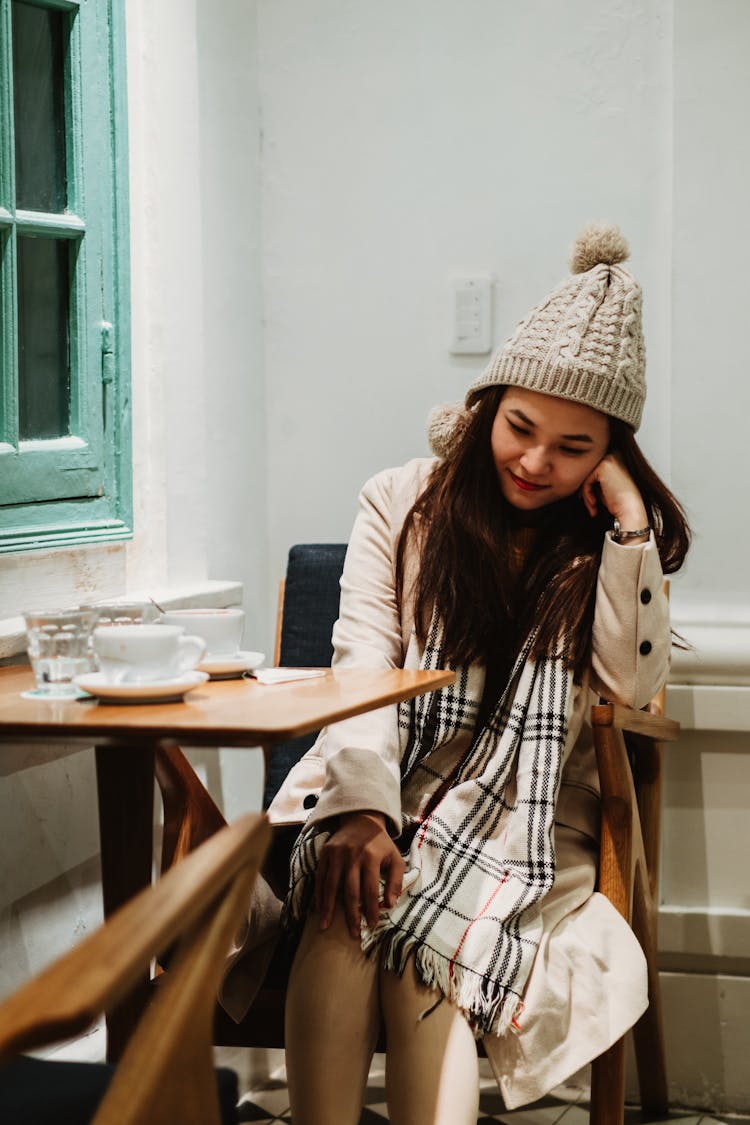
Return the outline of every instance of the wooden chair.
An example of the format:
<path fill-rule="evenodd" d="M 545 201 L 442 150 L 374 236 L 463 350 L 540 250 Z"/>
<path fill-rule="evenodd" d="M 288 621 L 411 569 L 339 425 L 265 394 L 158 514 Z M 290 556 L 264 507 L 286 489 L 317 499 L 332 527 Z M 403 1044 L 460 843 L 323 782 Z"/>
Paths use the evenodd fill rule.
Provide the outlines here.
<path fill-rule="evenodd" d="M 11 1094 L 7 1082 L 14 1066 L 2 1067 L 18 1054 L 84 1032 L 102 1012 L 121 1002 L 157 954 L 177 942 L 163 989 L 142 1018 L 110 1080 L 107 1073 L 104 1094 L 93 1121 L 97 1125 L 158 1125 L 179 1121 L 185 1125 L 219 1125 L 220 1117 L 211 1045 L 212 1018 L 225 955 L 246 911 L 248 898 L 271 833 L 265 816 L 247 815 L 222 828 L 152 886 L 128 902 L 97 931 L 0 1004 L 0 1116 L 4 1121 Z M 53 1120 L 68 1121 L 73 1119 L 61 1113 Z M 25 1119 L 36 1123 L 41 1119 L 30 1113 Z"/>
<path fill-rule="evenodd" d="M 664 691 L 646 710 L 640 712 L 610 703 L 593 707 L 592 720 L 601 788 L 601 836 L 598 889 L 606 895 L 632 927 L 644 951 L 648 966 L 649 1008 L 633 1030 L 643 1113 L 664 1115 L 668 1107 L 657 956 L 657 926 L 662 743 L 676 739 L 680 726 L 663 716 Z M 292 547 L 286 585 L 281 588 L 277 634 L 277 664 L 316 667 L 331 662 L 330 632 L 338 613 L 338 584 L 346 548 L 304 546 Z M 159 779 L 169 811 L 168 840 L 179 839 L 183 848 L 193 846 L 214 823 L 223 823 L 222 817 L 177 747 L 165 747 L 158 756 Z M 246 1019 L 235 1025 L 219 1010 L 215 1027 L 216 1043 L 251 1046 L 283 1047 L 283 1005 L 288 956 L 280 954 Z M 622 1125 L 624 1116 L 625 1045 L 624 1038 L 592 1063 L 591 1125 Z M 312 608 L 297 594 L 300 589 L 299 568 L 319 568 L 315 580 L 308 580 L 307 588 L 316 591 Z M 310 735 L 305 746 L 291 746 L 284 762 L 284 774 L 313 740 Z M 300 650 L 296 641 L 300 634 L 316 645 L 313 660 Z M 278 774 L 265 792 L 268 803 L 282 780 Z M 316 612 L 314 624 L 306 615 L 310 607 Z"/>
<path fill-rule="evenodd" d="M 592 708 L 592 722 L 601 793 L 601 828 L 598 887 L 631 926 L 645 954 L 647 964 L 649 1007 L 633 1029 L 642 1112 L 649 1121 L 668 1114 L 668 1096 L 658 964 L 658 890 L 660 847 L 662 744 L 677 739 L 680 725 L 664 716 L 664 689 L 645 712 L 607 703 Z M 625 1037 L 592 1063 L 591 1118 L 593 1125 L 622 1125 L 625 1077 Z"/>

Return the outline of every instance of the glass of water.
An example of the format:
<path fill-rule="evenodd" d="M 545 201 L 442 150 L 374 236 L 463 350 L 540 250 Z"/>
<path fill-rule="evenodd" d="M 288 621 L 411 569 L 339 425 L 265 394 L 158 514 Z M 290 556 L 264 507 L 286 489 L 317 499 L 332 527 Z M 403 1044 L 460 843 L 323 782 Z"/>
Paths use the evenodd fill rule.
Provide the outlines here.
<path fill-rule="evenodd" d="M 159 611 L 153 602 L 145 601 L 106 600 L 85 605 L 80 608 L 97 610 L 99 615 L 97 624 L 100 626 L 130 624 L 153 624 L 159 615 Z"/>
<path fill-rule="evenodd" d="M 52 698 L 68 698 L 77 696 L 78 690 L 73 681 L 76 676 L 84 674 L 92 669 L 91 637 L 100 613 L 93 607 L 47 611 L 30 611 L 23 614 L 26 626 L 28 653 L 37 683 L 36 694 Z"/>

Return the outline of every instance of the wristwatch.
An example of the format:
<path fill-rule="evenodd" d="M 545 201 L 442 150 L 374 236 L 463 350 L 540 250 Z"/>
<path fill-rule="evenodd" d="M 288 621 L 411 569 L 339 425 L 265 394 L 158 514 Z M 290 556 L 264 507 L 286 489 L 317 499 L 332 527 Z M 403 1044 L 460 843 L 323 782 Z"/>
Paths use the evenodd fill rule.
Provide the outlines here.
<path fill-rule="evenodd" d="M 613 540 L 618 543 L 631 539 L 640 538 L 649 535 L 651 530 L 650 524 L 638 530 L 622 531 L 619 520 L 615 519 L 611 535 Z"/>

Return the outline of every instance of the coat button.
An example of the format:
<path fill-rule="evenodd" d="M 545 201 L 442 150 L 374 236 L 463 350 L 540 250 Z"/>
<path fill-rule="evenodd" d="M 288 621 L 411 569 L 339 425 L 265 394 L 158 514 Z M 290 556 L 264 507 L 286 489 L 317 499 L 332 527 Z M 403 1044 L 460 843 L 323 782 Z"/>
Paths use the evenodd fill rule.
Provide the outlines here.
<path fill-rule="evenodd" d="M 652 650 L 652 645 L 650 641 L 646 640 L 640 643 L 639 650 L 640 654 L 644 656 L 648 655 Z"/>
<path fill-rule="evenodd" d="M 308 793 L 304 798 L 302 803 L 304 809 L 311 809 L 315 807 L 318 802 L 318 795 L 312 793 Z"/>
<path fill-rule="evenodd" d="M 641 603 L 645 605 L 650 603 L 652 596 L 651 592 L 648 588 L 644 588 L 640 594 L 640 599 Z"/>

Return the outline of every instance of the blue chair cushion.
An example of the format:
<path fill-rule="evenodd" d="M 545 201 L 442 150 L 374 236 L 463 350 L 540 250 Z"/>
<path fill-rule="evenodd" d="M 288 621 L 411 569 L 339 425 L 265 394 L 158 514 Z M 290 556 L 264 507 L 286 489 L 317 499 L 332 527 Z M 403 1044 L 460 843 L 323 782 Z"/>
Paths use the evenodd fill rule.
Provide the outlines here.
<path fill-rule="evenodd" d="M 284 594 L 280 654 L 280 665 L 290 667 L 329 667 L 333 656 L 332 630 L 339 613 L 340 582 L 346 551 L 346 544 L 300 544 L 292 547 L 289 553 Z M 317 731 L 278 745 L 272 750 L 262 806 L 268 807 L 290 769 L 314 743 Z"/>

